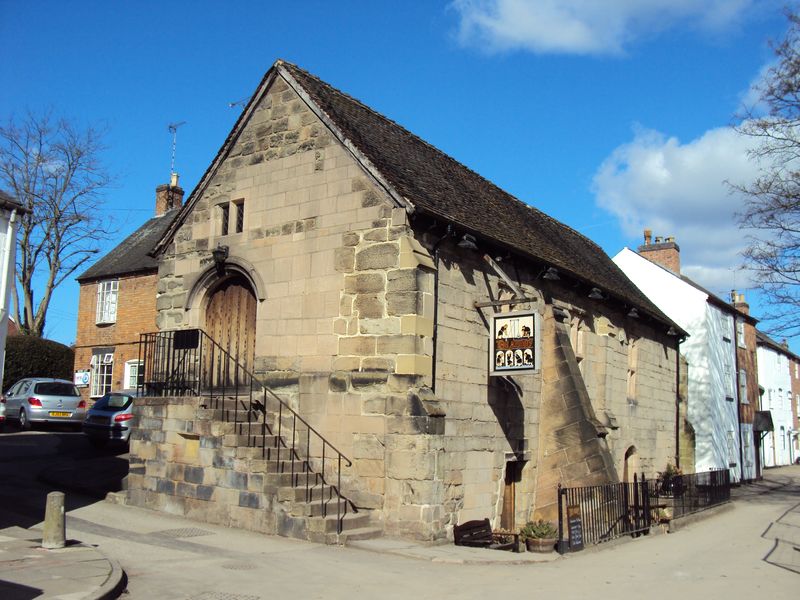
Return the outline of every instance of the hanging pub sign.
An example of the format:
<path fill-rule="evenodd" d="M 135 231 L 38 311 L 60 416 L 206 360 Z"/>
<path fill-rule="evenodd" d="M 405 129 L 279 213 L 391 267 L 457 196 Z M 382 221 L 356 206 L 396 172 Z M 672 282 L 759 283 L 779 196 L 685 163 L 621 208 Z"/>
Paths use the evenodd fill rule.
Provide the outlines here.
<path fill-rule="evenodd" d="M 540 368 L 540 315 L 534 311 L 521 311 L 509 313 L 500 313 L 493 315 L 491 326 L 490 353 L 490 363 L 489 367 L 490 375 L 504 375 L 514 373 L 532 373 Z"/>

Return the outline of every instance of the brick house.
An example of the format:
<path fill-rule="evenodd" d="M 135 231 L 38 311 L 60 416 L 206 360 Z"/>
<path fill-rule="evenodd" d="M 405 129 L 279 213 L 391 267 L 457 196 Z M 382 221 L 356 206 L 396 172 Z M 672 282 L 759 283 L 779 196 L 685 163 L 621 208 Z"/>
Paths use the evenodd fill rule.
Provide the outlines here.
<path fill-rule="evenodd" d="M 518 527 L 533 516 L 555 517 L 557 485 L 586 485 L 630 479 L 636 471 L 652 474 L 675 460 L 677 334 L 684 332 L 634 286 L 598 246 L 585 237 L 512 196 L 380 114 L 292 64 L 278 61 L 266 74 L 210 166 L 152 253 L 158 259 L 158 329 L 200 329 L 238 349 L 241 362 L 353 462 L 342 466 L 342 494 L 360 511 L 349 527 L 369 525 L 384 532 L 430 540 L 449 536 L 455 523 L 488 516 L 495 526 Z M 329 539 L 286 482 L 285 466 L 265 464 L 264 455 L 242 447 L 232 428 L 215 423 L 203 398 L 147 398 L 140 405 L 141 427 L 133 435 L 126 501 L 208 521 L 313 539 Z M 522 337 L 535 337 L 538 342 L 528 364 L 540 367 L 517 373 L 502 368 L 529 360 L 497 343 L 520 318 Z M 324 466 L 324 459 L 312 452 L 304 459 Z"/>
<path fill-rule="evenodd" d="M 155 328 L 158 275 L 158 264 L 149 254 L 181 207 L 183 192 L 174 177 L 172 184 L 158 186 L 156 192 L 155 215 L 77 278 L 80 286 L 74 369 L 82 396 L 88 400 L 98 398 L 108 391 L 135 388 L 140 375 L 138 352 L 139 334 Z"/>
<path fill-rule="evenodd" d="M 743 294 L 731 291 L 731 304 L 739 312 L 735 316 L 736 361 L 735 370 L 737 374 L 741 439 L 740 451 L 743 468 L 742 481 L 751 481 L 762 478 L 762 471 L 760 453 L 761 433 L 754 430 L 755 414 L 761 409 L 758 377 L 756 320 L 750 314 L 750 308 Z"/>

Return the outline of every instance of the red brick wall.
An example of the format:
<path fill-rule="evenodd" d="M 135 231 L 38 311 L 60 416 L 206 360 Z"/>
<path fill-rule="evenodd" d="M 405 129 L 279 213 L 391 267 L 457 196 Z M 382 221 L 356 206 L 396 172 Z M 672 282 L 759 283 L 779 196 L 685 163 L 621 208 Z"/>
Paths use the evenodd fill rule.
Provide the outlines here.
<path fill-rule="evenodd" d="M 756 327 L 751 323 L 745 322 L 744 328 L 745 340 L 745 348 L 738 347 L 738 339 L 733 341 L 737 344 L 737 356 L 739 370 L 744 369 L 747 373 L 747 403 L 740 403 L 740 419 L 741 423 L 749 424 L 753 423 L 755 411 L 760 409 L 759 404 L 760 399 L 758 389 L 757 361 L 756 360 Z M 738 383 L 738 373 L 737 375 L 737 385 Z"/>
<path fill-rule="evenodd" d="M 794 358 L 790 358 L 789 362 L 790 368 L 792 398 L 793 428 L 797 432 L 800 428 L 800 416 L 798 413 L 798 402 L 797 398 L 800 393 L 800 378 L 795 376 L 800 373 L 798 373 L 800 361 Z M 800 444 L 795 437 L 795 450 L 800 449 Z M 797 453 L 794 454 L 795 458 L 797 457 Z"/>
<path fill-rule="evenodd" d="M 97 282 L 81 284 L 80 289 L 74 370 L 90 370 L 90 363 L 93 347 L 114 347 L 114 360 L 112 374 L 112 389 L 121 389 L 125 386 L 123 380 L 126 361 L 137 359 L 139 333 L 156 331 L 156 299 L 157 273 L 119 277 L 117 313 L 116 323 L 96 325 Z M 89 399 L 90 387 L 80 388 L 83 397 Z"/>

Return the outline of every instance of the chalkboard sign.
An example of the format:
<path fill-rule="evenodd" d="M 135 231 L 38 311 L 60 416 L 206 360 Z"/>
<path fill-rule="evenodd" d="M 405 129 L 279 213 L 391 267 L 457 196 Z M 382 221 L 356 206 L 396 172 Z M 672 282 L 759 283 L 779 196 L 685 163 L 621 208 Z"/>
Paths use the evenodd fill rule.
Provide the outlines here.
<path fill-rule="evenodd" d="M 583 540 L 582 523 L 580 506 L 576 505 L 569 505 L 567 508 L 567 521 L 570 547 L 570 551 L 578 551 L 584 549 Z"/>

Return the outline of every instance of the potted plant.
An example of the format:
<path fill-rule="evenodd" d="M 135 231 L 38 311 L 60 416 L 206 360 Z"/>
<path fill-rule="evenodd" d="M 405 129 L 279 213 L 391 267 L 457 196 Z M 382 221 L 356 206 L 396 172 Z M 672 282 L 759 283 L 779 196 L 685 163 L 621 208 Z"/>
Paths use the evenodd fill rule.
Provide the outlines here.
<path fill-rule="evenodd" d="M 550 521 L 540 519 L 536 521 L 530 521 L 520 530 L 520 537 L 525 540 L 526 547 L 529 552 L 537 552 L 544 553 L 553 551 L 557 542 L 558 532 L 554 524 Z"/>

